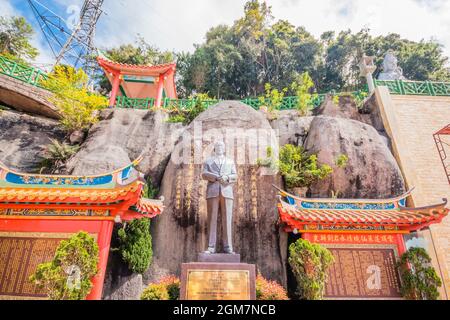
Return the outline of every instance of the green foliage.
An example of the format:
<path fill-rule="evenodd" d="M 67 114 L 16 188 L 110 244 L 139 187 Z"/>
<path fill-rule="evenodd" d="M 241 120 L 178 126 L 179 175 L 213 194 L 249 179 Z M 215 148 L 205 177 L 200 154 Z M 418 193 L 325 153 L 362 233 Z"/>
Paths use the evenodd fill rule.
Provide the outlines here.
<path fill-rule="evenodd" d="M 99 248 L 94 238 L 85 232 L 81 232 L 68 239 L 61 242 L 52 261 L 38 266 L 34 274 L 30 277 L 30 281 L 41 289 L 44 289 L 50 300 L 84 300 L 90 292 L 92 287 L 91 279 L 97 274 L 98 270 L 97 268 L 99 259 Z M 75 273 L 75 278 L 71 279 L 71 274 L 76 269 L 80 271 L 79 276 Z"/>
<path fill-rule="evenodd" d="M 317 155 L 311 155 L 307 154 L 303 147 L 289 144 L 281 148 L 278 166 L 281 173 L 285 180 L 286 186 L 290 189 L 301 187 L 310 187 L 315 181 L 327 178 L 334 170 L 328 165 L 319 165 L 317 159 Z"/>
<path fill-rule="evenodd" d="M 280 109 L 285 95 L 288 90 L 287 88 L 282 89 L 284 90 L 273 89 L 270 83 L 266 83 L 265 86 L 265 95 L 258 98 L 261 105 L 267 107 L 267 111 L 271 114 L 272 114 Z"/>
<path fill-rule="evenodd" d="M 347 155 L 343 154 L 342 154 L 337 158 L 335 163 L 338 168 L 342 168 L 341 169 L 346 167 L 348 163 L 349 159 Z"/>
<path fill-rule="evenodd" d="M 185 116 L 181 114 L 172 114 L 174 115 L 170 115 L 169 119 L 166 121 L 169 123 L 186 123 L 187 121 Z"/>
<path fill-rule="evenodd" d="M 289 259 L 289 263 L 296 278 L 297 282 L 299 295 L 305 300 L 322 300 L 324 295 L 326 282 L 328 281 L 328 269 L 334 262 L 334 258 L 329 250 L 317 244 L 313 244 L 305 240 L 301 239 L 289 246 L 289 251 L 290 255 Z"/>
<path fill-rule="evenodd" d="M 143 195 L 145 198 L 150 199 L 154 199 L 158 196 L 159 192 L 159 188 L 155 186 L 154 185 L 151 177 L 149 177 L 146 182 L 147 182 L 144 188 Z"/>
<path fill-rule="evenodd" d="M 162 278 L 159 282 L 150 284 L 144 291 L 141 296 L 141 300 L 179 300 L 180 292 L 180 281 L 177 277 L 173 276 L 169 276 Z"/>
<path fill-rule="evenodd" d="M 152 238 L 150 232 L 150 219 L 146 218 L 133 220 L 129 223 L 125 224 L 123 228 L 118 231 L 118 233 L 120 244 L 119 250 L 123 260 L 128 266 L 131 271 L 142 274 L 148 269 L 152 261 L 153 252 L 152 249 Z"/>
<path fill-rule="evenodd" d="M 256 296 L 257 300 L 264 301 L 272 301 L 289 300 L 288 296 L 286 291 L 281 285 L 274 281 L 269 281 L 260 275 L 258 275 L 256 279 Z"/>
<path fill-rule="evenodd" d="M 364 103 L 368 96 L 368 93 L 364 91 L 358 91 L 353 93 L 352 92 L 352 97 L 355 102 L 358 109 L 361 109 L 364 105 Z"/>
<path fill-rule="evenodd" d="M 178 108 L 174 108 L 171 112 L 171 114 L 168 120 L 169 123 L 176 123 L 180 122 L 185 125 L 189 125 L 193 121 L 202 113 L 207 110 L 207 106 L 204 101 L 213 100 L 215 99 L 210 97 L 206 94 L 197 94 L 188 98 L 195 101 L 194 107 L 185 109 Z"/>
<path fill-rule="evenodd" d="M 274 154 L 273 149 L 272 147 L 268 147 L 266 151 L 267 158 L 265 159 L 257 159 L 257 165 L 261 167 L 266 167 L 271 169 L 275 171 L 278 170 L 278 162 Z"/>
<path fill-rule="evenodd" d="M 399 64 L 403 69 L 406 77 L 413 80 L 433 80 L 450 81 L 450 73 L 447 66 L 448 59 L 444 54 L 442 45 L 434 41 L 426 41 L 416 42 L 401 38 L 398 34 L 389 34 L 375 37 L 370 34 L 367 28 L 353 34 L 350 30 L 337 33 L 327 30 L 318 39 L 302 27 L 297 27 L 284 20 L 274 20 L 271 8 L 261 1 L 251 0 L 245 4 L 243 16 L 230 26 L 220 25 L 212 28 L 207 32 L 204 43 L 197 45 L 194 53 L 182 53 L 178 55 L 178 71 L 179 77 L 177 85 L 182 97 L 187 97 L 195 92 L 205 92 L 223 99 L 242 99 L 252 96 L 259 97 L 265 93 L 265 84 L 270 82 L 272 89 L 288 88 L 296 79 L 299 74 L 308 72 L 314 82 L 317 92 L 344 91 L 352 91 L 363 88 L 364 80 L 359 74 L 358 62 L 363 53 L 375 56 L 375 62 L 378 68 L 374 75 L 378 77 L 385 53 L 391 48 L 398 54 Z M 296 95 L 292 90 L 288 94 Z"/>
<path fill-rule="evenodd" d="M 37 49 L 31 45 L 30 41 L 34 33 L 31 25 L 22 17 L 8 17 L 0 16 L 0 53 L 5 56 L 18 62 L 24 63 L 26 59 L 34 59 L 39 53 Z"/>
<path fill-rule="evenodd" d="M 151 284 L 150 286 L 145 289 L 141 296 L 141 300 L 170 300 L 168 292 L 166 286 L 165 286 L 161 284 Z"/>
<path fill-rule="evenodd" d="M 298 76 L 297 80 L 292 83 L 291 88 L 294 93 L 297 97 L 297 104 L 296 108 L 301 116 L 307 116 L 310 111 L 314 108 L 314 101 L 318 95 L 316 94 L 312 94 L 311 92 L 314 87 L 314 83 L 308 72 L 305 72 L 299 76 Z"/>
<path fill-rule="evenodd" d="M 402 294 L 406 299 L 413 300 L 435 300 L 439 299 L 439 293 L 438 288 L 442 286 L 442 282 L 431 264 L 431 258 L 423 248 L 411 248 L 402 256 L 398 266 L 402 281 L 402 289 L 401 287 Z"/>
<path fill-rule="evenodd" d="M 54 96 L 50 99 L 59 109 L 62 115 L 61 124 L 68 132 L 73 132 L 79 130 L 85 130 L 98 121 L 97 112 L 108 105 L 108 100 L 102 96 L 88 91 L 88 77 L 81 68 L 77 70 L 69 66 L 57 65 L 47 80 L 43 80 L 41 85 L 54 93 Z"/>
<path fill-rule="evenodd" d="M 55 139 L 51 139 L 51 144 L 47 146 L 46 152 L 42 166 L 48 169 L 52 168 L 53 169 L 57 169 L 63 166 L 73 155 L 77 153 L 80 148 L 79 146 L 72 146 L 65 143 L 61 143 Z"/>

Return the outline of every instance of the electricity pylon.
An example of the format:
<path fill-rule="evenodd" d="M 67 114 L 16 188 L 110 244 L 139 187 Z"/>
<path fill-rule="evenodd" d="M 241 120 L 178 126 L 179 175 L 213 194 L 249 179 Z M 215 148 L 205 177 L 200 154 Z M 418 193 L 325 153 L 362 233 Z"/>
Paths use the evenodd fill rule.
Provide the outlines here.
<path fill-rule="evenodd" d="M 95 69 L 95 61 L 93 57 L 96 50 L 94 43 L 96 25 L 102 13 L 102 7 L 104 0 L 85 0 L 82 8 L 80 12 L 80 16 L 73 30 L 68 27 L 66 21 L 38 0 L 27 0 L 51 49 L 56 59 L 55 65 L 64 62 L 76 68 L 81 67 L 91 78 Z"/>

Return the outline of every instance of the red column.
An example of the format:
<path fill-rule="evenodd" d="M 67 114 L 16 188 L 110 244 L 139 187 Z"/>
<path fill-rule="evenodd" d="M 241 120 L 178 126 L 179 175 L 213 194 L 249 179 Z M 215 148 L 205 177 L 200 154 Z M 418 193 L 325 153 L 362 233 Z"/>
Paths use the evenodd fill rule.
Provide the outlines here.
<path fill-rule="evenodd" d="M 162 104 L 163 93 L 165 76 L 166 75 L 162 74 L 158 76 L 160 77 L 159 78 L 157 92 L 156 102 L 155 104 L 155 108 L 161 108 Z"/>
<path fill-rule="evenodd" d="M 91 293 L 88 295 L 87 300 L 101 300 L 102 298 L 103 288 L 106 270 L 110 248 L 110 244 L 111 240 L 114 223 L 113 221 L 103 221 L 102 224 L 100 233 L 98 235 L 99 257 L 98 273 L 92 281 L 93 283 L 93 287 Z"/>
<path fill-rule="evenodd" d="M 401 257 L 407 251 L 406 246 L 404 239 L 403 234 L 397 234 L 396 236 L 396 240 L 398 249 L 399 257 Z"/>
<path fill-rule="evenodd" d="M 109 106 L 111 107 L 115 106 L 116 102 L 116 98 L 119 90 L 120 82 L 120 73 L 116 73 L 118 74 L 113 74 L 113 81 L 111 94 L 109 102 Z"/>

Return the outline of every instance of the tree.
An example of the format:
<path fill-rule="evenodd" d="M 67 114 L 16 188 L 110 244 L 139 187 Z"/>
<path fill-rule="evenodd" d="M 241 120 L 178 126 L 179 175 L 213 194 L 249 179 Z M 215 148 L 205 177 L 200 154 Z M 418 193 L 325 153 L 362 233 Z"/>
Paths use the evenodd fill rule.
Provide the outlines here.
<path fill-rule="evenodd" d="M 107 99 L 100 95 L 93 93 L 88 90 L 88 77 L 81 68 L 77 70 L 72 67 L 63 65 L 57 65 L 47 79 L 42 81 L 41 85 L 54 93 L 54 96 L 49 99 L 57 106 L 62 116 L 60 121 L 63 127 L 70 133 L 86 130 L 98 121 L 97 111 L 106 107 L 108 103 Z"/>
<path fill-rule="evenodd" d="M 437 300 L 439 296 L 438 288 L 442 286 L 442 282 L 431 264 L 431 258 L 423 248 L 411 248 L 402 256 L 398 266 L 402 280 L 402 293 L 405 298 L 412 300 Z"/>
<path fill-rule="evenodd" d="M 118 233 L 120 244 L 119 250 L 120 250 L 123 261 L 127 263 L 130 270 L 136 273 L 144 273 L 149 267 L 152 261 L 152 257 L 153 253 L 152 248 L 152 240 L 150 232 L 150 219 L 146 218 L 134 220 L 124 226 Z"/>
<path fill-rule="evenodd" d="M 81 232 L 68 239 L 61 242 L 57 249 L 54 257 L 52 261 L 38 266 L 35 273 L 30 277 L 30 281 L 45 291 L 51 300 L 84 300 L 91 290 L 92 286 L 91 279 L 98 273 L 99 250 L 98 246 L 94 238 L 85 232 Z"/>
<path fill-rule="evenodd" d="M 324 93 L 332 91 L 357 91 L 365 85 L 364 79 L 360 77 L 358 64 L 363 53 L 375 56 L 375 62 L 378 68 L 374 75 L 379 75 L 384 55 L 391 48 L 398 54 L 399 64 L 403 69 L 405 76 L 412 80 L 431 80 L 450 81 L 450 72 L 447 66 L 449 60 L 443 53 L 442 46 L 434 41 L 423 41 L 417 42 L 406 40 L 395 34 L 373 37 L 367 28 L 355 33 L 348 30 L 337 33 L 330 31 L 324 32 L 318 40 L 303 27 L 297 27 L 285 20 L 275 21 L 271 11 L 271 7 L 259 0 L 250 0 L 245 4 L 243 16 L 230 26 L 220 25 L 212 28 L 206 33 L 206 42 L 196 45 L 193 53 L 183 53 L 178 55 L 178 88 L 181 97 L 186 98 L 195 93 L 205 93 L 223 99 L 240 99 L 264 95 L 266 83 L 270 83 L 273 89 L 281 90 L 290 86 L 296 79 L 298 75 L 308 72 L 318 93 Z M 295 91 L 291 88 L 286 95 L 296 95 Z"/>
<path fill-rule="evenodd" d="M 328 249 L 317 244 L 313 244 L 308 241 L 300 239 L 289 247 L 289 263 L 296 278 L 298 287 L 298 292 L 303 299 L 308 300 L 322 300 L 325 292 L 325 286 L 328 279 L 328 270 L 334 262 L 334 257 Z"/>
<path fill-rule="evenodd" d="M 30 44 L 30 40 L 34 33 L 34 32 L 30 24 L 22 17 L 2 17 L 0 19 L 0 53 L 9 57 L 24 62 L 25 59 L 34 59 L 39 53 L 37 49 Z"/>

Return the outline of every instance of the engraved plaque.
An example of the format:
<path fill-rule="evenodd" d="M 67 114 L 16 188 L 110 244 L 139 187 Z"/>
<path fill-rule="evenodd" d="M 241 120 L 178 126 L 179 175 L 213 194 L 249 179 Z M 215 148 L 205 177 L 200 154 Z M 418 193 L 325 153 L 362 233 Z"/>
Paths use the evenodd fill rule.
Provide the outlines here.
<path fill-rule="evenodd" d="M 6 299 L 10 300 L 23 299 L 46 299 L 46 294 L 30 282 L 29 278 L 35 271 L 37 266 L 41 263 L 51 261 L 58 246 L 61 240 L 67 239 L 70 235 L 62 234 L 17 234 L 11 233 L 7 234 L 3 233 L 0 236 L 0 300 Z"/>
<path fill-rule="evenodd" d="M 182 292 L 182 300 L 251 300 L 255 299 L 256 292 L 255 287 L 255 266 L 243 264 L 221 264 L 201 263 L 183 264 L 181 292 Z"/>
<path fill-rule="evenodd" d="M 186 300 L 250 300 L 250 278 L 249 271 L 237 271 L 230 270 L 224 271 L 202 270 L 196 271 L 188 271 Z"/>
<path fill-rule="evenodd" d="M 332 253 L 335 258 L 335 262 L 329 271 L 329 280 L 327 284 L 325 297 L 333 299 L 397 299 L 401 298 L 399 276 L 395 267 L 396 256 L 394 249 L 381 248 L 377 249 L 371 248 L 347 248 L 328 248 Z"/>

